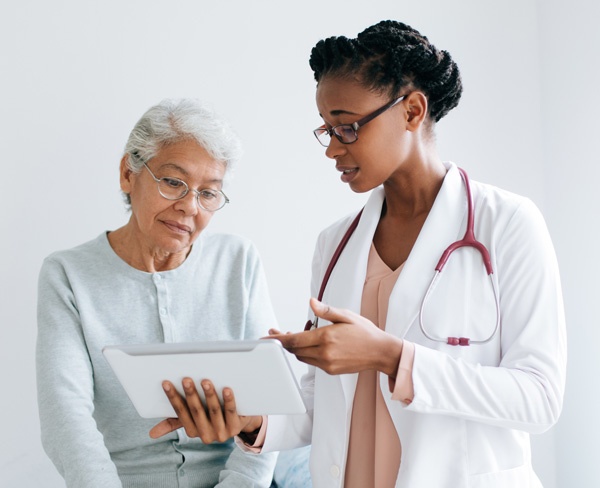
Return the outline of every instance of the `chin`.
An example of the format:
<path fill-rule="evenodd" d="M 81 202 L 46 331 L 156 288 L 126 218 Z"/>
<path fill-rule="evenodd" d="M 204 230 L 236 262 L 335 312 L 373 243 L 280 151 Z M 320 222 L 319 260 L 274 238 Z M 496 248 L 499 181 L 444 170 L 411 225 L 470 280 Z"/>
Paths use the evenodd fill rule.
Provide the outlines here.
<path fill-rule="evenodd" d="M 380 185 L 373 185 L 350 182 L 349 185 L 350 189 L 355 193 L 359 193 L 360 194 L 368 192 Z"/>

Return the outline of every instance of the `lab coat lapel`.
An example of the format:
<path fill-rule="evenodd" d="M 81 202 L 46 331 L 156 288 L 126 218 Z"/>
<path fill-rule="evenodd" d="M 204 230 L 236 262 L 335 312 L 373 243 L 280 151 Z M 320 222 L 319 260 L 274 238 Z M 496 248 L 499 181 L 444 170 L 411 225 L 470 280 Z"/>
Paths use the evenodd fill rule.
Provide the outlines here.
<path fill-rule="evenodd" d="M 410 327 L 415 321 L 418 315 L 420 305 L 434 273 L 435 268 L 444 250 L 453 242 L 461 238 L 466 225 L 467 203 L 464 185 L 457 167 L 451 163 L 447 163 L 448 171 L 432 208 L 393 289 L 390 298 L 386 323 L 386 331 L 398 337 L 404 337 Z"/>
<path fill-rule="evenodd" d="M 345 308 L 360 314 L 363 289 L 365 280 L 369 251 L 379 219 L 384 198 L 383 188 L 379 187 L 373 190 L 364 208 L 358 225 L 343 251 L 331 275 L 322 301 L 336 308 Z M 353 401 L 358 374 L 345 374 L 340 377 L 347 405 L 351 405 Z M 344 227 L 342 234 L 346 231 Z"/>

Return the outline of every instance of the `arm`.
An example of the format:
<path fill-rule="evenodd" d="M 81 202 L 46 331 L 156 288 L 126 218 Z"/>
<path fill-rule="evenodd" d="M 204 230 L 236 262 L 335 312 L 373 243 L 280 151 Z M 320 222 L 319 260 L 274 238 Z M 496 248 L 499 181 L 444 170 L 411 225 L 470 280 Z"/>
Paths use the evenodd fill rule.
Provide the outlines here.
<path fill-rule="evenodd" d="M 38 332 L 36 358 L 38 399 L 43 447 L 69 486 L 85 486 L 89 488 L 121 487 L 121 483 L 114 465 L 93 417 L 94 405 L 94 392 L 93 373 L 73 293 L 62 266 L 50 259 L 44 262 L 39 276 L 38 307 Z"/>

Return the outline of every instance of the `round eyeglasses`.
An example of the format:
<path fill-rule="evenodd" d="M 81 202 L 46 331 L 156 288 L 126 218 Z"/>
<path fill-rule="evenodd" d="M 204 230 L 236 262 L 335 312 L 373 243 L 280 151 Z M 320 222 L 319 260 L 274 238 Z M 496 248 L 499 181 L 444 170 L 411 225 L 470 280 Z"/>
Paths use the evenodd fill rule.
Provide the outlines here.
<path fill-rule="evenodd" d="M 145 162 L 144 166 L 156 182 L 158 190 L 161 196 L 169 200 L 178 200 L 184 198 L 191 190 L 195 195 L 195 199 L 199 207 L 210 212 L 214 212 L 222 208 L 230 201 L 222 190 L 206 189 L 198 190 L 190 189 L 186 182 L 177 178 L 169 177 L 157 178 L 152 172 Z"/>
<path fill-rule="evenodd" d="M 333 135 L 343 144 L 352 144 L 358 140 L 358 129 L 397 104 L 406 98 L 407 94 L 402 96 L 392 100 L 383 106 L 352 124 L 342 124 L 332 127 L 329 129 L 324 125 L 314 130 L 313 133 L 321 145 L 325 147 L 329 147 Z"/>

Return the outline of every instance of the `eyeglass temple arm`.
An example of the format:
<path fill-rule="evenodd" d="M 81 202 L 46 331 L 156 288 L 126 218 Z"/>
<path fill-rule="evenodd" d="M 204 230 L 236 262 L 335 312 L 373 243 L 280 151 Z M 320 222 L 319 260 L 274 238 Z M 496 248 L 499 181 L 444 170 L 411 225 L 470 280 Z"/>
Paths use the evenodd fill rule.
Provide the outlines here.
<path fill-rule="evenodd" d="M 390 102 L 374 112 L 357 121 L 352 124 L 352 129 L 356 130 L 370 121 L 387 110 L 391 108 L 406 98 L 406 94 Z"/>

